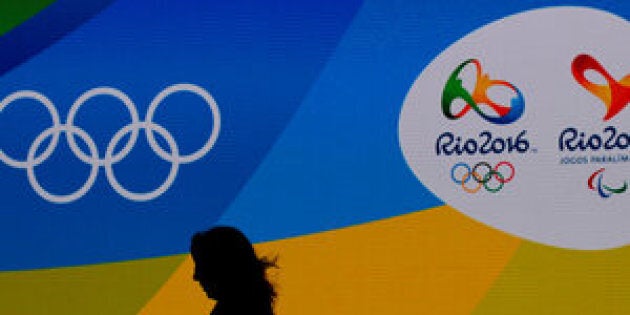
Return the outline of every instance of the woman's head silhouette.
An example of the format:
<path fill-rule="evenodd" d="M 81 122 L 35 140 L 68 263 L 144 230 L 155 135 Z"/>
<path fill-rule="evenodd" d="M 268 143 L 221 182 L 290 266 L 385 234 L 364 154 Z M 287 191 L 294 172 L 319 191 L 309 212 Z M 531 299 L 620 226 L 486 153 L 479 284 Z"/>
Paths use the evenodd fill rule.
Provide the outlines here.
<path fill-rule="evenodd" d="M 192 239 L 191 246 L 191 254 L 195 264 L 193 279 L 199 282 L 209 298 L 216 300 L 217 304 L 212 314 L 268 315 L 273 313 L 273 304 L 276 294 L 273 287 L 266 278 L 266 269 L 276 264 L 264 258 L 258 258 L 252 245 L 243 233 L 233 227 L 219 226 L 206 231 L 195 234 Z"/>

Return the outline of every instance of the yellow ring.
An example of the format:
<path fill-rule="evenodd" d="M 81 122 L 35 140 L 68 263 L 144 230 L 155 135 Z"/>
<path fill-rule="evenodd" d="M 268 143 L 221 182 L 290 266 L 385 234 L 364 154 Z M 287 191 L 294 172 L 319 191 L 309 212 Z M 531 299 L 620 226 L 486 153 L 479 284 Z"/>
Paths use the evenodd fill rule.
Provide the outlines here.
<path fill-rule="evenodd" d="M 476 172 L 472 172 L 473 176 L 477 179 L 478 179 L 477 183 L 477 187 L 476 187 L 472 189 L 465 187 L 465 183 L 471 174 L 471 172 L 467 172 L 463 177 L 461 183 L 462 181 L 461 187 L 468 193 L 476 193 L 482 187 L 482 183 L 481 182 L 483 179 Z"/>

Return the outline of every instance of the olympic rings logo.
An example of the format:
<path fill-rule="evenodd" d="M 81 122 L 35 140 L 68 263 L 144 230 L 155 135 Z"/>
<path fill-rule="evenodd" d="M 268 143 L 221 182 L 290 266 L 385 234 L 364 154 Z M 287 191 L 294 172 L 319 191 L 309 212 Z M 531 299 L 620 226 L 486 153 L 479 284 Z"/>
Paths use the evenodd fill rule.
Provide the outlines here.
<path fill-rule="evenodd" d="M 475 193 L 479 191 L 482 186 L 488 191 L 494 194 L 503 188 L 504 184 L 509 182 L 515 177 L 515 168 L 510 162 L 502 161 L 497 164 L 493 167 L 487 162 L 480 162 L 475 165 L 471 169 L 469 165 L 463 162 L 457 163 L 451 168 L 451 178 L 455 183 L 459 185 L 468 193 Z M 509 176 L 506 176 L 498 170 L 503 166 L 506 166 L 510 171 Z M 471 178 L 477 183 L 476 186 L 472 187 L 472 188 L 467 185 Z M 495 186 L 491 186 L 490 183 L 494 178 L 499 184 Z M 457 173 L 461 173 L 460 169 L 464 169 L 465 171 L 461 177 L 457 177 Z M 480 168 L 486 169 L 482 171 Z"/>
<path fill-rule="evenodd" d="M 61 123 L 59 114 L 52 101 L 41 93 L 29 90 L 16 91 L 0 101 L 0 113 L 13 102 L 22 99 L 36 100 L 46 108 L 52 120 L 52 125 L 40 133 L 31 144 L 25 160 L 18 160 L 7 155 L 4 150 L 0 149 L 0 160 L 10 167 L 26 170 L 28 181 L 36 193 L 45 200 L 55 203 L 68 203 L 77 200 L 85 195 L 95 183 L 100 167 L 104 167 L 106 177 L 109 183 L 116 192 L 125 198 L 134 201 L 148 201 L 158 197 L 168 190 L 175 180 L 180 165 L 194 162 L 202 158 L 211 150 L 218 139 L 221 121 L 219 109 L 214 99 L 209 92 L 197 85 L 182 83 L 169 86 L 156 95 L 149 105 L 144 121 L 140 120 L 138 112 L 132 100 L 120 90 L 110 87 L 97 87 L 84 92 L 71 106 L 65 123 Z M 198 95 L 208 104 L 212 114 L 212 130 L 210 136 L 202 147 L 190 154 L 184 155 L 180 153 L 177 143 L 169 131 L 153 121 L 155 112 L 164 99 L 177 92 L 188 92 Z M 115 175 L 113 165 L 124 159 L 131 151 L 137 141 L 140 130 L 144 130 L 148 143 L 155 154 L 164 160 L 171 163 L 170 171 L 165 181 L 158 188 L 147 192 L 134 192 L 127 189 L 120 184 Z M 126 106 L 130 119 L 130 123 L 118 130 L 109 141 L 103 158 L 99 153 L 96 144 L 89 134 L 79 127 L 73 124 L 78 111 L 84 103 L 94 97 L 103 95 L 114 97 Z M 61 133 L 64 133 L 72 152 L 77 158 L 91 167 L 89 176 L 83 185 L 75 191 L 66 195 L 52 194 L 42 187 L 36 178 L 35 167 L 46 161 L 56 149 Z M 159 134 L 165 141 L 169 148 L 168 152 L 161 148 L 155 138 L 154 133 Z M 114 152 L 120 141 L 129 133 L 129 140 L 119 152 Z M 89 153 L 84 153 L 77 143 L 75 137 L 79 137 L 87 146 Z M 51 138 L 47 147 L 38 155 L 41 146 L 47 138 Z"/>

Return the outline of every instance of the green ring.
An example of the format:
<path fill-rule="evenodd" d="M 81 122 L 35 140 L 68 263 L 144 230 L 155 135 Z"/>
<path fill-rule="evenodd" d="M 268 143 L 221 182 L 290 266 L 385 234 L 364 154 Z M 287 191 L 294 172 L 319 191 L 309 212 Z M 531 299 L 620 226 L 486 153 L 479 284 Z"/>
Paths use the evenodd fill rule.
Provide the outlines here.
<path fill-rule="evenodd" d="M 502 189 L 504 185 L 503 180 L 504 182 L 504 176 L 500 173 L 494 170 L 492 170 L 484 176 L 484 181 L 483 185 L 486 190 L 492 193 L 496 193 Z M 494 175 L 498 176 L 501 180 L 499 180 L 500 185 L 496 188 L 492 188 L 487 185 L 492 175 Z"/>

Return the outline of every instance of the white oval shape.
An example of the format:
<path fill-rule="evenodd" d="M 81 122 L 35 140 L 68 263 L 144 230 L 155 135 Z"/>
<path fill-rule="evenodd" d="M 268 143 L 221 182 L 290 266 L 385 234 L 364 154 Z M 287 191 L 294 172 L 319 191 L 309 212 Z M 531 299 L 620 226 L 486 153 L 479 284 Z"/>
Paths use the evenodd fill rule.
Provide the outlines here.
<path fill-rule="evenodd" d="M 416 79 L 405 99 L 399 122 L 399 140 L 406 161 L 420 181 L 447 204 L 475 219 L 493 227 L 527 239 L 549 245 L 574 249 L 604 249 L 627 245 L 630 239 L 630 191 L 623 186 L 630 183 L 630 150 L 624 145 L 626 138 L 623 134 L 630 133 L 630 110 L 627 106 L 612 118 L 604 121 L 607 109 L 602 100 L 578 82 L 572 71 L 574 59 L 584 53 L 598 61 L 616 82 L 630 72 L 630 46 L 626 43 L 630 35 L 630 24 L 618 16 L 597 9 L 576 7 L 556 7 L 527 11 L 498 20 L 472 32 L 449 47 L 433 60 Z M 518 89 L 524 101 L 524 113 L 512 122 L 498 124 L 487 121 L 472 108 L 458 119 L 449 119 L 443 111 L 442 100 L 446 84 L 456 68 L 469 59 L 477 59 L 484 74 L 488 74 L 491 85 L 513 86 L 513 96 L 518 99 Z M 483 103 L 483 87 L 476 92 L 465 89 L 484 115 L 497 118 L 503 116 Z M 585 142 L 590 136 L 592 148 L 580 149 L 578 142 L 583 132 Z M 451 114 L 456 115 L 461 108 L 461 98 L 457 98 Z M 601 147 L 611 138 L 609 143 L 620 144 L 607 151 Z M 462 154 L 457 155 L 455 148 L 459 138 Z M 448 144 L 448 131 L 452 134 L 452 143 Z M 489 168 L 496 168 L 496 173 L 488 173 Z M 465 67 L 475 67 L 472 62 Z"/>

